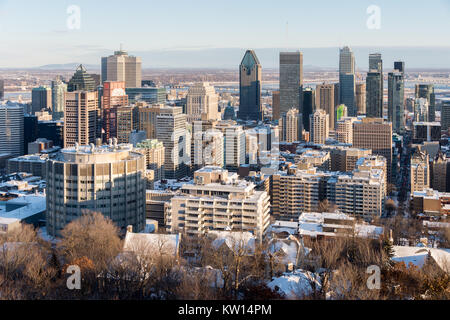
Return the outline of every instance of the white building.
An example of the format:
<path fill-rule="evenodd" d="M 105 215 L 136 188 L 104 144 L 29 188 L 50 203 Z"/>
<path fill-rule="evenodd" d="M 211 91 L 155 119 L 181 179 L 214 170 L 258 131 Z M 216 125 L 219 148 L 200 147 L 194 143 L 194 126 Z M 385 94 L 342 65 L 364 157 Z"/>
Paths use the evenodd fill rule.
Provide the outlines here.
<path fill-rule="evenodd" d="M 318 109 L 314 114 L 313 113 L 310 117 L 311 142 L 318 144 L 325 144 L 325 143 L 329 136 L 329 115 L 323 110 Z"/>
<path fill-rule="evenodd" d="M 264 191 L 256 191 L 253 183 L 238 179 L 237 173 L 231 173 L 219 167 L 205 167 L 195 172 L 193 184 L 185 184 L 181 189 L 182 195 L 176 196 L 171 199 L 170 204 L 166 209 L 165 220 L 168 231 L 172 233 L 184 232 L 189 235 L 207 234 L 209 230 L 224 231 L 228 230 L 235 231 L 251 232 L 260 240 L 269 226 L 270 210 L 269 195 Z"/>
<path fill-rule="evenodd" d="M 214 87 L 207 82 L 201 82 L 197 83 L 189 88 L 186 98 L 187 99 L 186 104 L 187 121 L 191 123 L 194 121 L 207 120 L 220 120 L 220 115 L 218 111 L 218 96 L 215 91 Z"/>
<path fill-rule="evenodd" d="M 351 117 L 344 117 L 337 121 L 336 130 L 336 140 L 341 143 L 349 144 L 353 144 L 353 122 L 357 121 L 357 118 Z"/>
<path fill-rule="evenodd" d="M 142 85 L 142 62 L 141 57 L 129 56 L 127 52 L 122 50 L 118 50 L 120 51 L 115 51 L 113 55 L 106 57 L 102 57 L 101 62 L 102 82 L 107 81 L 124 81 L 127 88 L 140 88 Z"/>

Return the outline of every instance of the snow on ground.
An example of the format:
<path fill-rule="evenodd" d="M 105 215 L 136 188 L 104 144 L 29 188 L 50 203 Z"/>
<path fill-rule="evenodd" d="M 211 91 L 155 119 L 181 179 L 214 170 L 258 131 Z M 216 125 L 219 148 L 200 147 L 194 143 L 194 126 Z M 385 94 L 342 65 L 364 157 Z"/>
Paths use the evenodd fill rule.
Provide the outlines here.
<path fill-rule="evenodd" d="M 284 294 L 286 298 L 291 300 L 298 299 L 313 293 L 313 285 L 315 285 L 318 291 L 321 286 L 319 276 L 310 272 L 299 269 L 293 272 L 289 273 L 285 273 L 280 277 L 275 277 L 272 281 L 268 283 L 268 287 L 278 292 L 279 293 Z"/>
<path fill-rule="evenodd" d="M 394 250 L 395 254 L 393 260 L 397 262 L 404 262 L 408 266 L 410 262 L 417 267 L 422 268 L 427 258 L 428 252 L 431 252 L 432 259 L 434 259 L 441 269 L 447 272 L 450 272 L 450 252 L 447 250 L 433 248 L 421 247 L 398 246 L 394 246 Z"/>

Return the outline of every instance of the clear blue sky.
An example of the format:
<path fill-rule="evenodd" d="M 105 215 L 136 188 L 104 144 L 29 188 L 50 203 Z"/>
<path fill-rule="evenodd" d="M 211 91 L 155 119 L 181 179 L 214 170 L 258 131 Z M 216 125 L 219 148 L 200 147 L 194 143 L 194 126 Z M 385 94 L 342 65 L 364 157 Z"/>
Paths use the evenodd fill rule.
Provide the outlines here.
<path fill-rule="evenodd" d="M 0 0 L 0 67 L 26 67 L 58 63 L 81 62 L 99 64 L 98 55 L 118 48 L 121 42 L 129 52 L 168 49 L 227 48 L 294 48 L 333 47 L 347 44 L 351 46 L 450 46 L 450 0 L 409 1 L 405 0 L 324 0 L 320 1 L 286 0 L 175 0 L 168 1 L 140 0 Z M 366 26 L 367 17 L 366 8 L 373 4 L 381 7 L 381 30 L 369 30 Z M 68 5 L 78 5 L 81 10 L 81 30 L 69 30 L 66 25 L 68 16 L 66 12 Z"/>

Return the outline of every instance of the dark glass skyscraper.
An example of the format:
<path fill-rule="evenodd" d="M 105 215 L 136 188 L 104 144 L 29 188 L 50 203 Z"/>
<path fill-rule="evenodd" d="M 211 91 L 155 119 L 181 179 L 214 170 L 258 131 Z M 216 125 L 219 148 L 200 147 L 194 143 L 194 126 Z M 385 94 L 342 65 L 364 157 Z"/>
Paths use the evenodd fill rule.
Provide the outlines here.
<path fill-rule="evenodd" d="M 303 54 L 300 52 L 280 52 L 280 89 L 279 93 L 280 101 L 280 117 L 283 113 L 287 113 L 290 109 L 294 108 L 301 112 L 301 98 L 302 92 L 301 88 L 303 84 Z"/>
<path fill-rule="evenodd" d="M 404 96 L 404 66 L 405 66 L 403 62 L 394 62 L 394 72 L 390 72 L 388 75 L 388 111 L 389 121 L 392 122 L 393 131 L 399 133 L 404 129 L 405 125 L 405 118 L 404 111 L 405 113 Z"/>
<path fill-rule="evenodd" d="M 0 99 L 1 101 L 4 97 L 4 80 L 0 79 Z"/>
<path fill-rule="evenodd" d="M 370 118 L 383 118 L 383 103 L 382 105 L 383 97 L 383 93 L 380 89 L 380 83 L 382 80 L 382 74 L 376 70 L 373 70 L 367 74 L 366 83 L 366 116 Z"/>
<path fill-rule="evenodd" d="M 355 96 L 355 59 L 354 54 L 349 47 L 345 47 L 340 50 L 339 65 L 339 102 L 347 106 L 349 116 L 356 116 L 357 112 Z"/>
<path fill-rule="evenodd" d="M 382 58 L 380 53 L 374 53 L 369 55 L 369 71 L 367 75 L 366 84 L 366 94 L 367 108 L 366 106 L 367 117 L 376 117 L 383 118 L 383 88 L 384 90 L 383 81 L 383 67 Z"/>
<path fill-rule="evenodd" d="M 81 91 L 96 91 L 96 85 L 95 81 L 92 77 L 92 76 L 87 73 L 85 68 L 81 65 L 80 65 L 73 76 L 70 80 L 68 84 L 67 90 L 68 92 Z"/>
<path fill-rule="evenodd" d="M 308 87 L 303 90 L 303 94 L 302 111 L 303 126 L 304 130 L 310 132 L 310 116 L 315 108 L 315 90 L 311 88 Z"/>
<path fill-rule="evenodd" d="M 240 105 L 238 114 L 238 118 L 244 120 L 254 120 L 258 121 L 263 120 L 263 114 L 261 102 L 261 79 L 262 67 L 254 51 L 252 50 L 247 50 L 240 65 Z"/>

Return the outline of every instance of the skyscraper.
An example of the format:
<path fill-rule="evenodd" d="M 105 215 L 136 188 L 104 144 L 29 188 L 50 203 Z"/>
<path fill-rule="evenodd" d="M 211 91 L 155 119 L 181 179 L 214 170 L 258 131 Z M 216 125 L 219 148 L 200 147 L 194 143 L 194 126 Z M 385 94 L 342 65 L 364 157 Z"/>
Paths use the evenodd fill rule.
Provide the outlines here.
<path fill-rule="evenodd" d="M 191 143 L 189 134 L 186 128 L 186 114 L 182 114 L 182 107 L 165 107 L 160 109 L 160 113 L 156 117 L 156 138 L 163 143 L 165 150 L 165 155 L 164 174 L 166 179 L 178 179 L 188 175 L 187 165 L 190 161 L 190 153 Z"/>
<path fill-rule="evenodd" d="M 448 101 L 442 101 L 441 110 L 441 130 L 444 131 L 448 131 L 448 130 L 450 127 L 450 100 L 446 100 Z"/>
<path fill-rule="evenodd" d="M 381 73 L 383 72 L 383 70 L 382 55 L 379 53 L 371 53 L 373 54 L 369 54 L 369 70 L 376 70 Z"/>
<path fill-rule="evenodd" d="M 346 46 L 340 50 L 339 69 L 339 78 L 340 98 L 339 100 L 341 104 L 345 104 L 347 106 L 349 115 L 352 116 L 356 116 L 357 110 L 356 111 L 355 90 L 355 59 L 354 54 L 350 48 Z"/>
<path fill-rule="evenodd" d="M 52 103 L 52 93 L 51 89 L 47 87 L 41 86 L 42 87 L 34 88 L 32 90 L 32 113 L 38 112 L 42 110 L 43 109 L 51 109 Z"/>
<path fill-rule="evenodd" d="M 435 120 L 435 100 L 434 85 L 432 84 L 416 84 L 415 91 L 415 97 L 416 99 L 423 98 L 427 100 L 428 104 L 428 114 L 429 122 L 434 122 Z"/>
<path fill-rule="evenodd" d="M 310 117 L 316 108 L 315 105 L 315 90 L 309 87 L 303 90 L 302 107 L 303 129 L 309 132 L 310 132 Z"/>
<path fill-rule="evenodd" d="M 51 93 L 52 91 L 52 119 L 55 120 L 62 120 L 64 117 L 65 95 L 67 91 L 67 85 L 58 78 L 52 82 Z"/>
<path fill-rule="evenodd" d="M 321 109 L 317 109 L 314 114 L 313 113 L 310 117 L 311 142 L 318 144 L 325 144 L 325 143 L 329 136 L 329 115 L 325 111 Z"/>
<path fill-rule="evenodd" d="M 336 115 L 335 102 L 335 84 L 327 84 L 323 83 L 325 84 L 320 84 L 316 86 L 316 108 L 319 109 L 325 110 L 329 117 L 329 129 L 334 131 L 335 127 L 336 119 L 335 113 Z"/>
<path fill-rule="evenodd" d="M 261 102 L 261 87 L 262 67 L 254 51 L 252 50 L 247 50 L 240 65 L 240 105 L 238 114 L 238 118 L 245 120 L 250 120 L 263 121 L 263 114 Z"/>
<path fill-rule="evenodd" d="M 4 80 L 0 79 L 0 99 L 1 101 L 4 97 Z"/>
<path fill-rule="evenodd" d="M 382 82 L 382 74 L 376 70 L 373 70 L 367 74 L 366 83 L 366 113 L 367 117 L 378 118 L 383 118 L 383 93 L 380 89 L 380 82 Z"/>
<path fill-rule="evenodd" d="M 417 150 L 416 151 L 411 158 L 410 163 L 410 179 L 411 193 L 418 191 L 422 191 L 430 187 L 430 174 L 429 161 L 429 157 L 428 153 Z"/>
<path fill-rule="evenodd" d="M 24 110 L 22 106 L 14 104 L 8 105 L 0 105 L 0 154 L 8 154 L 12 156 L 19 156 L 23 155 L 24 151 Z"/>
<path fill-rule="evenodd" d="M 95 81 L 87 72 L 83 65 L 79 65 L 77 68 L 75 73 L 68 83 L 67 90 L 68 92 L 81 91 L 94 91 L 96 90 L 96 86 Z"/>
<path fill-rule="evenodd" d="M 142 83 L 142 62 L 141 57 L 129 56 L 127 52 L 122 50 L 115 51 L 113 55 L 106 57 L 102 57 L 101 62 L 102 82 L 109 81 L 121 81 L 125 82 L 126 87 L 136 88 L 141 87 Z"/>
<path fill-rule="evenodd" d="M 291 108 L 287 113 L 283 113 L 280 120 L 281 131 L 281 135 L 280 140 L 286 142 L 291 142 L 300 141 L 301 139 L 302 120 L 301 115 L 297 108 Z"/>
<path fill-rule="evenodd" d="M 394 132 L 399 133 L 404 129 L 405 125 L 404 87 L 404 78 L 403 73 L 398 70 L 393 70 L 395 71 L 388 74 L 388 111 L 389 121 L 392 122 Z M 404 68 L 404 65 L 399 67 Z"/>
<path fill-rule="evenodd" d="M 187 94 L 186 109 L 187 116 L 187 120 L 190 124 L 194 121 L 207 120 L 219 120 L 220 116 L 218 109 L 218 96 L 215 91 L 214 87 L 207 82 L 200 82 L 190 87 Z"/>
<path fill-rule="evenodd" d="M 283 113 L 287 113 L 292 108 L 296 108 L 301 112 L 300 108 L 301 106 L 301 97 L 303 82 L 303 54 L 300 52 L 280 52 L 280 92 L 280 117 Z"/>
<path fill-rule="evenodd" d="M 384 89 L 383 80 L 384 82 L 383 73 L 383 65 L 382 58 L 380 53 L 374 53 L 369 55 L 369 71 L 367 75 L 366 82 L 366 91 L 367 105 L 366 109 L 367 117 L 376 117 L 383 118 L 383 99 Z"/>
<path fill-rule="evenodd" d="M 74 146 L 76 142 L 80 145 L 89 145 L 90 143 L 94 143 L 97 136 L 98 114 L 98 96 L 96 91 L 91 92 L 83 91 L 77 91 L 73 92 L 68 92 L 66 96 L 64 118 L 64 147 L 69 147 Z"/>

